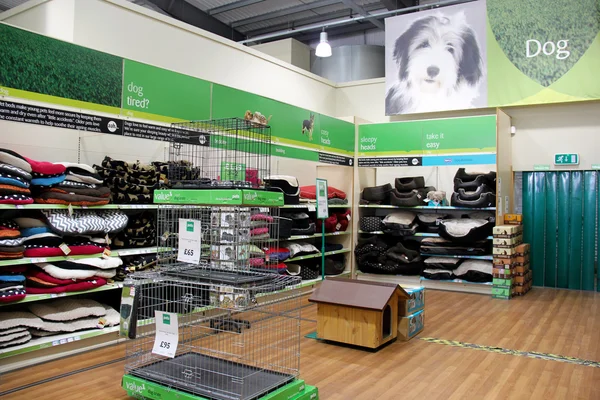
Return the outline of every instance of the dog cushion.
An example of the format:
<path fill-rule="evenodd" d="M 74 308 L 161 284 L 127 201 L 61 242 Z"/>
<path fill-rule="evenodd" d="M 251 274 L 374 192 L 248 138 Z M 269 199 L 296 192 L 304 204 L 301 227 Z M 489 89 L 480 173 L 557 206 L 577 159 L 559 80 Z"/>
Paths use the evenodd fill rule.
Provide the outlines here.
<path fill-rule="evenodd" d="M 38 218 L 23 217 L 19 217 L 14 219 L 14 221 L 18 224 L 20 228 L 26 228 L 43 227 L 47 227 L 47 224 L 45 222 Z"/>
<path fill-rule="evenodd" d="M 483 193 L 478 199 L 474 200 L 465 200 L 459 197 L 459 193 L 452 193 L 451 201 L 451 205 L 455 207 L 476 208 L 480 208 L 495 207 L 496 203 L 496 198 L 495 194 L 491 193 Z"/>
<path fill-rule="evenodd" d="M 454 191 L 457 192 L 461 187 L 465 190 L 474 191 L 481 185 L 486 184 L 490 187 L 495 187 L 496 172 L 492 171 L 486 172 L 482 172 L 472 171 L 468 172 L 463 168 L 459 168 L 456 173 L 454 179 Z"/>
<path fill-rule="evenodd" d="M 93 316 L 102 316 L 106 315 L 106 310 L 102 304 L 90 299 L 80 298 L 77 299 L 69 298 L 59 299 L 47 302 L 42 302 L 32 303 L 29 307 L 29 311 L 46 321 L 68 321 Z"/>
<path fill-rule="evenodd" d="M 8 335 L 14 334 L 15 333 L 26 332 L 28 331 L 26 327 L 14 327 L 16 328 L 12 328 L 0 331 L 0 339 Z"/>
<path fill-rule="evenodd" d="M 384 185 L 364 188 L 362 195 L 362 199 L 371 202 L 382 202 L 388 200 L 389 196 L 389 192 L 393 189 L 390 183 Z"/>
<path fill-rule="evenodd" d="M 421 253 L 436 255 L 484 255 L 489 253 L 488 242 L 486 241 L 482 242 L 462 243 L 458 243 L 441 238 L 426 238 L 421 241 Z"/>
<path fill-rule="evenodd" d="M 294 243 L 290 244 L 287 248 L 288 248 L 290 253 L 290 257 L 294 257 L 303 255 L 319 253 L 319 251 L 314 245 L 307 243 L 301 242 L 299 243 Z"/>
<path fill-rule="evenodd" d="M 109 203 L 109 197 L 96 197 L 58 191 L 59 190 L 48 190 L 37 193 L 34 197 L 35 202 L 41 204 L 49 204 L 68 205 L 70 204 L 76 206 L 101 206 Z"/>
<path fill-rule="evenodd" d="M 493 278 L 492 275 L 493 269 L 493 265 L 492 261 L 476 260 L 468 259 L 459 265 L 458 268 L 453 271 L 454 274 L 457 278 L 473 282 L 491 282 Z"/>
<path fill-rule="evenodd" d="M 292 228 L 291 232 L 292 236 L 303 236 L 314 235 L 316 231 L 316 224 L 312 222 L 310 222 L 307 228 L 301 229 L 303 228 Z"/>
<path fill-rule="evenodd" d="M 409 211 L 397 211 L 388 214 L 383 220 L 382 223 L 388 227 L 409 228 L 413 224 L 416 217 L 416 213 Z"/>
<path fill-rule="evenodd" d="M 482 241 L 492 234 L 495 223 L 484 219 L 479 219 L 464 218 L 460 219 L 449 219 L 441 220 L 439 226 L 439 233 L 440 237 L 456 242 L 469 243 L 478 241 Z"/>
<path fill-rule="evenodd" d="M 40 318 L 29 312 L 23 311 L 2 311 L 0 314 L 0 331 L 11 329 L 18 327 L 39 328 L 43 327 L 43 322 Z"/>
<path fill-rule="evenodd" d="M 90 234 L 97 233 L 115 233 L 121 231 L 126 227 L 128 220 L 127 215 L 120 211 L 102 211 L 76 210 L 70 216 L 68 210 L 42 210 L 49 224 L 55 232 L 65 235 Z"/>
<path fill-rule="evenodd" d="M 5 336 L 0 336 L 0 348 L 12 347 L 17 345 L 26 343 L 31 340 L 32 337 L 29 331 L 25 330 L 27 331 L 23 331 Z"/>
<path fill-rule="evenodd" d="M 26 292 L 23 286 L 20 285 L 15 287 L 5 289 L 0 292 L 0 303 L 10 303 L 22 300 L 26 297 Z"/>
<path fill-rule="evenodd" d="M 31 173 L 33 168 L 26 158 L 17 153 L 13 151 L 8 149 L 0 148 L 0 163 L 6 164 L 14 166 L 26 171 L 26 172 Z"/>
<path fill-rule="evenodd" d="M 421 275 L 425 278 L 435 280 L 452 280 L 455 278 L 452 272 L 447 270 L 442 269 L 426 268 L 422 273 Z"/>
<path fill-rule="evenodd" d="M 100 176 L 96 174 L 92 175 L 77 174 L 77 173 L 72 172 L 68 172 L 66 175 L 66 179 L 72 181 L 83 183 L 92 184 L 102 185 L 103 181 Z"/>
<path fill-rule="evenodd" d="M 4 163 L 0 163 L 0 171 L 1 173 L 5 173 L 13 176 L 22 178 L 25 181 L 31 181 L 32 177 L 32 175 L 28 172 L 18 167 Z"/>
<path fill-rule="evenodd" d="M 24 188 L 29 188 L 31 184 L 31 180 L 25 179 L 18 175 L 10 173 L 0 171 L 0 184 L 9 185 Z"/>
<path fill-rule="evenodd" d="M 48 263 L 39 263 L 35 265 L 44 270 L 48 274 L 58 279 L 89 279 L 95 277 L 99 277 L 109 279 L 116 275 L 116 269 L 111 269 L 103 270 L 95 268 L 88 268 L 84 265 L 72 263 L 68 261 L 60 261 L 52 264 Z M 80 269 L 75 269 L 74 266 L 80 266 Z"/>
<path fill-rule="evenodd" d="M 0 195 L 22 194 L 23 195 L 31 196 L 31 191 L 27 188 L 22 187 L 13 185 L 4 184 L 0 184 Z"/>
<path fill-rule="evenodd" d="M 370 216 L 362 216 L 359 221 L 360 229 L 365 232 L 374 232 L 383 230 L 384 226 L 380 217 Z"/>
<path fill-rule="evenodd" d="M 42 321 L 42 327 L 30 330 L 33 336 L 46 336 L 49 334 L 68 333 L 82 330 L 98 328 L 101 329 L 105 327 L 115 326 L 119 324 L 120 320 L 120 313 L 106 305 L 103 305 L 105 312 L 104 316 L 82 318 L 73 320 L 69 319 L 63 322 L 51 321 Z"/>
<path fill-rule="evenodd" d="M 76 171 L 81 170 L 81 172 L 85 171 L 89 174 L 93 175 L 97 174 L 97 171 L 92 167 L 86 164 L 73 163 L 69 162 L 59 162 L 55 164 L 59 164 L 65 167 L 66 171 Z"/>
<path fill-rule="evenodd" d="M 33 172 L 33 177 L 30 183 L 35 186 L 48 187 L 59 184 L 65 180 L 66 176 L 65 174 L 53 176 L 41 176 Z"/>
<path fill-rule="evenodd" d="M 439 222 L 447 216 L 445 214 L 435 213 L 419 213 L 417 216 L 417 222 L 419 226 L 424 232 L 437 233 L 439 228 Z"/>
<path fill-rule="evenodd" d="M 299 183 L 296 177 L 287 175 L 274 175 L 264 178 L 265 182 L 271 191 L 281 191 L 284 195 L 284 204 L 299 204 L 300 190 Z"/>
<path fill-rule="evenodd" d="M 300 189 L 300 197 L 307 199 L 316 199 L 316 185 L 311 185 L 309 186 L 302 186 Z M 327 192 L 328 199 L 338 198 L 339 199 L 346 199 L 346 193 L 343 191 L 331 186 L 328 186 L 328 194 Z"/>
<path fill-rule="evenodd" d="M 26 290 L 28 294 L 46 294 L 59 293 L 74 292 L 85 291 L 89 290 L 106 285 L 107 281 L 105 279 L 95 276 L 93 280 L 80 281 L 66 285 L 62 285 L 53 287 L 46 287 L 42 288 L 27 286 Z"/>
<path fill-rule="evenodd" d="M 394 184 L 396 190 L 401 192 L 404 191 L 408 191 L 425 187 L 425 181 L 423 176 L 418 176 L 416 177 L 412 177 L 396 178 Z"/>
<path fill-rule="evenodd" d="M 462 188 L 458 188 L 458 197 L 463 200 L 476 200 L 480 198 L 482 194 L 487 193 L 495 193 L 495 190 L 492 190 L 487 184 L 483 184 L 478 186 L 475 191 L 469 191 Z"/>
<path fill-rule="evenodd" d="M 459 258 L 441 257 L 427 257 L 424 262 L 426 269 L 443 270 L 447 270 L 451 271 L 457 268 L 464 260 Z"/>
<path fill-rule="evenodd" d="M 32 204 L 34 201 L 32 197 L 26 195 L 20 194 L 10 194 L 6 195 L 0 195 L 0 204 L 8 204 L 19 205 Z"/>
<path fill-rule="evenodd" d="M 15 238 L 21 236 L 21 232 L 19 226 L 15 221 L 8 219 L 4 219 L 0 218 L 0 238 L 7 239 L 11 238 Z"/>
<path fill-rule="evenodd" d="M 395 206 L 402 207 L 408 207 L 421 206 L 425 205 L 425 201 L 427 197 L 426 191 L 428 193 L 429 187 L 424 189 L 416 189 L 406 192 L 400 192 L 395 189 L 389 192 L 390 198 L 390 204 Z"/>

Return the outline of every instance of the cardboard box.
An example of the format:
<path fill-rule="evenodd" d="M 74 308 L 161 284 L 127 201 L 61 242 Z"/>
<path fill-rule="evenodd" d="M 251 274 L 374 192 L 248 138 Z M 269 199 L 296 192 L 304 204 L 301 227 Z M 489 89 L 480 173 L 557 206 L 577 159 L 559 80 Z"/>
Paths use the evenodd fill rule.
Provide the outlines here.
<path fill-rule="evenodd" d="M 417 287 L 415 288 L 404 288 L 405 291 L 410 295 L 410 299 L 406 300 L 402 299 L 399 300 L 398 315 L 401 317 L 408 316 L 415 313 L 420 310 L 424 309 L 425 301 L 425 287 Z"/>
<path fill-rule="evenodd" d="M 528 263 L 524 265 L 516 265 L 513 270 L 513 274 L 516 275 L 523 275 L 529 271 L 530 271 L 530 267 Z"/>
<path fill-rule="evenodd" d="M 530 263 L 530 258 L 529 254 L 525 255 L 515 255 L 513 258 L 514 264 L 517 266 L 522 266 Z"/>
<path fill-rule="evenodd" d="M 514 247 L 504 248 L 499 248 L 495 247 L 491 250 L 493 250 L 493 258 L 497 258 L 502 259 L 502 258 L 507 259 L 512 259 L 515 255 L 515 251 Z"/>
<path fill-rule="evenodd" d="M 519 245 L 523 242 L 523 235 L 519 235 L 514 237 L 508 238 L 493 238 L 493 247 L 504 248 L 515 247 Z"/>
<path fill-rule="evenodd" d="M 493 282 L 494 287 L 498 288 L 498 287 L 511 289 L 514 284 L 514 277 L 510 277 L 508 278 L 493 278 Z"/>
<path fill-rule="evenodd" d="M 514 286 L 513 289 L 512 294 L 516 296 L 518 296 L 526 294 L 532 287 L 532 281 L 530 281 L 526 283 L 527 284 Z"/>
<path fill-rule="evenodd" d="M 497 287 L 493 287 L 492 290 L 492 298 L 501 299 L 510 299 L 512 296 L 512 290 L 511 288 Z"/>
<path fill-rule="evenodd" d="M 506 258 L 494 257 L 493 259 L 493 263 L 494 267 L 501 268 L 513 268 L 514 266 L 514 259 L 512 258 Z"/>
<path fill-rule="evenodd" d="M 511 279 L 513 279 L 515 284 L 517 285 L 521 285 L 522 286 L 526 284 L 530 281 L 532 280 L 532 272 L 533 271 L 529 270 L 528 271 L 521 275 L 516 275 Z"/>
<path fill-rule="evenodd" d="M 400 318 L 398 325 L 398 340 L 408 341 L 422 331 L 424 327 L 424 309 L 415 313 L 405 317 Z"/>
<path fill-rule="evenodd" d="M 497 267 L 499 268 L 495 267 L 493 269 L 493 277 L 496 278 L 503 278 L 503 279 L 512 277 L 514 275 L 513 270 L 514 269 L 509 268 Z"/>
<path fill-rule="evenodd" d="M 504 217 L 504 224 L 515 225 L 521 225 L 523 222 L 523 218 L 522 214 L 505 214 Z"/>
<path fill-rule="evenodd" d="M 525 243 L 518 245 L 515 250 L 517 256 L 524 256 L 530 254 L 530 244 L 526 243 Z"/>
<path fill-rule="evenodd" d="M 501 225 L 493 227 L 493 234 L 494 238 L 509 238 L 517 236 L 523 233 L 523 229 L 522 225 Z"/>

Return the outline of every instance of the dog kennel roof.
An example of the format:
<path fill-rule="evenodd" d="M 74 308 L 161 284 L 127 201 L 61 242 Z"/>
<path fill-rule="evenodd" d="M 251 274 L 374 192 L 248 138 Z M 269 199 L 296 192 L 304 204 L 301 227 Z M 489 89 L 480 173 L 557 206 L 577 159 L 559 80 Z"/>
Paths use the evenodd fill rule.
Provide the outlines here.
<path fill-rule="evenodd" d="M 351 279 L 325 279 L 308 300 L 311 302 L 344 306 L 379 311 L 383 310 L 390 300 L 393 295 L 397 293 L 399 298 L 404 299 L 409 299 L 410 295 L 397 284 L 362 281 Z"/>

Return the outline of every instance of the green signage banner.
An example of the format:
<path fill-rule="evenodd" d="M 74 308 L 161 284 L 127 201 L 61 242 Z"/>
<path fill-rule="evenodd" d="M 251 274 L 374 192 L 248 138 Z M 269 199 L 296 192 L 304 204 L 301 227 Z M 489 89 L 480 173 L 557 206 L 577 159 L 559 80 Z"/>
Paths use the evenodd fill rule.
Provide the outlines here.
<path fill-rule="evenodd" d="M 453 118 L 360 125 L 359 130 L 358 156 L 383 156 L 452 154 L 496 152 L 496 116 L 483 116 L 478 117 Z"/>
<path fill-rule="evenodd" d="M 254 94 L 224 86 L 215 84 L 213 88 L 212 101 L 212 118 L 216 119 L 234 117 L 243 117 L 246 111 L 259 112 L 267 117 L 272 130 L 274 143 L 287 144 L 327 151 L 352 154 L 354 147 L 354 124 L 321 115 L 317 113 Z"/>
<path fill-rule="evenodd" d="M 124 60 L 124 74 L 122 92 L 122 106 L 124 115 L 144 118 L 149 114 L 154 114 L 153 120 L 158 116 L 181 120 L 203 120 L 210 119 L 210 97 L 211 83 L 197 78 L 129 60 Z"/>

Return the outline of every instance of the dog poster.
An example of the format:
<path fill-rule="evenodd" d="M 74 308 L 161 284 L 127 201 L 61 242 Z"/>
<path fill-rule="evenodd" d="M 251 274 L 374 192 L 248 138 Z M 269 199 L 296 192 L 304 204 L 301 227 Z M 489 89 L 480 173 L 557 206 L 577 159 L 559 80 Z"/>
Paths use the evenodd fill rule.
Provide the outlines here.
<path fill-rule="evenodd" d="M 486 1 L 481 0 L 459 5 L 451 6 L 398 16 L 386 19 L 385 43 L 386 51 L 386 97 L 385 101 L 386 115 L 421 113 L 460 109 L 487 107 Z"/>

